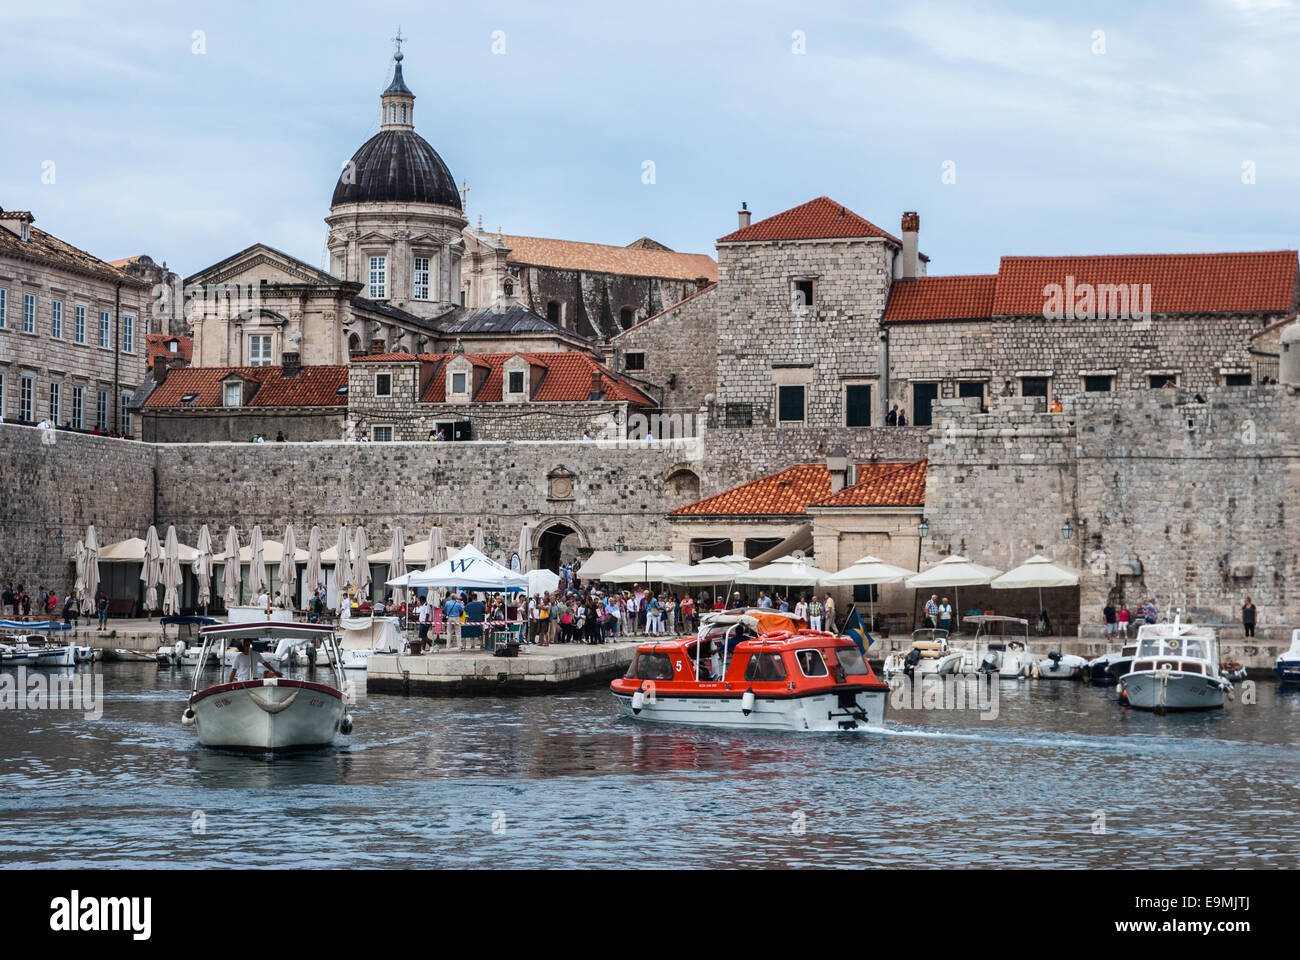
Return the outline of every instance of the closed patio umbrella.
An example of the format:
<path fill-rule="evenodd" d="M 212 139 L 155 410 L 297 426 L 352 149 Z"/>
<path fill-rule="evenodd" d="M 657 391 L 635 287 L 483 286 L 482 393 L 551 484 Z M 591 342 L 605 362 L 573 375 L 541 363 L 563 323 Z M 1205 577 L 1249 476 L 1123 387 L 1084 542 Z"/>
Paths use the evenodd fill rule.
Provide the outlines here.
<path fill-rule="evenodd" d="M 229 526 L 225 542 L 223 574 L 223 600 L 227 608 L 238 605 L 240 589 L 240 548 L 237 533 L 234 526 Z"/>
<path fill-rule="evenodd" d="M 992 580 L 988 585 L 994 589 L 1009 589 L 1038 588 L 1039 612 L 1043 611 L 1042 588 L 1074 587 L 1078 585 L 1080 580 L 1079 572 L 1059 564 L 1041 555 L 1034 555 L 1020 565 Z"/>
<path fill-rule="evenodd" d="M 364 525 L 358 525 L 355 530 L 352 543 L 353 581 L 357 588 L 358 597 L 363 598 L 367 596 L 372 582 L 368 555 L 369 541 Z"/>
<path fill-rule="evenodd" d="M 309 534 L 308 557 L 304 576 L 307 589 L 314 592 L 323 582 L 321 566 L 321 531 L 319 525 L 313 525 Z"/>
<path fill-rule="evenodd" d="M 432 526 L 430 532 L 428 541 L 427 566 L 431 568 L 447 561 L 447 551 L 443 532 L 440 526 Z"/>
<path fill-rule="evenodd" d="M 170 525 L 166 536 L 162 578 L 164 589 L 162 612 L 164 616 L 178 616 L 181 608 L 180 597 L 180 590 L 183 578 L 180 557 L 179 543 L 174 525 Z"/>
<path fill-rule="evenodd" d="M 873 556 L 865 556 L 847 567 L 828 576 L 822 582 L 823 586 L 829 587 L 859 585 L 875 585 L 901 583 L 905 578 L 915 575 L 915 571 L 889 564 Z M 874 617 L 874 600 L 869 601 L 871 620 L 871 629 L 875 630 Z"/>
<path fill-rule="evenodd" d="M 287 609 L 297 609 L 295 602 L 297 594 L 297 551 L 295 534 L 292 523 L 288 523 L 285 531 L 280 566 L 281 597 Z"/>
<path fill-rule="evenodd" d="M 961 556 L 952 555 L 937 564 L 918 574 L 907 579 L 905 584 L 911 589 L 931 589 L 952 587 L 954 591 L 954 612 L 958 627 L 960 627 L 960 608 L 958 587 L 965 585 L 986 585 L 1000 575 L 1001 571 L 976 564 Z"/>
<path fill-rule="evenodd" d="M 263 536 L 259 525 L 254 525 L 250 539 L 250 570 L 249 577 L 250 593 L 255 604 L 268 587 L 265 563 Z"/>
<path fill-rule="evenodd" d="M 162 552 L 155 527 L 150 525 L 145 540 L 141 573 L 140 579 L 144 582 L 146 591 L 144 604 L 147 612 L 158 609 L 157 587 L 161 579 Z"/>
<path fill-rule="evenodd" d="M 394 527 L 390 548 L 391 556 L 389 563 L 389 579 L 394 579 L 404 576 L 407 572 L 405 557 L 405 549 L 404 530 L 400 524 Z M 407 597 L 407 587 L 398 585 L 395 589 L 395 598 L 405 604 Z"/>
<path fill-rule="evenodd" d="M 75 545 L 74 555 L 76 578 L 74 586 L 74 592 L 80 609 L 86 610 L 85 584 L 86 564 L 86 549 L 83 541 L 78 540 Z"/>
<path fill-rule="evenodd" d="M 96 601 L 100 583 L 98 566 L 99 548 L 96 532 L 93 524 L 88 526 L 85 542 L 86 553 L 84 578 L 85 582 L 85 594 L 89 603 L 93 605 Z"/>
<path fill-rule="evenodd" d="M 346 606 L 346 598 L 353 584 L 353 573 L 351 563 L 350 538 L 348 528 L 344 525 L 340 525 L 337 542 L 334 552 L 336 589 L 338 594 L 340 613 Z"/>
<path fill-rule="evenodd" d="M 213 563 L 212 544 L 211 532 L 205 523 L 200 529 L 197 547 L 198 555 L 193 562 L 192 571 L 195 575 L 197 583 L 197 604 L 203 609 L 205 616 L 211 601 L 211 580 Z"/>
<path fill-rule="evenodd" d="M 476 525 L 473 540 L 473 545 L 479 552 L 484 552 L 485 548 L 485 536 L 481 525 Z"/>
<path fill-rule="evenodd" d="M 521 529 L 518 550 L 520 561 L 519 573 L 528 573 L 531 568 L 530 560 L 531 548 L 531 525 L 525 521 Z"/>

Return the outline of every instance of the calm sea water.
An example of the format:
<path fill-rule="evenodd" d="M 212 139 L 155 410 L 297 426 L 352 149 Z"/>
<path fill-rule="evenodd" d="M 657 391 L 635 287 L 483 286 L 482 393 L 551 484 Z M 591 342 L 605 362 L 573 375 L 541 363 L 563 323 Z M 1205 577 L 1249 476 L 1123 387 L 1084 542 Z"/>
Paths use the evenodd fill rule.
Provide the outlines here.
<path fill-rule="evenodd" d="M 749 733 L 652 726 L 620 719 L 603 687 L 551 698 L 445 700 L 361 694 L 350 746 L 272 760 L 205 751 L 179 722 L 189 684 L 183 673 L 146 664 L 104 664 L 105 713 L 95 722 L 73 713 L 0 710 L 0 867 L 387 867 L 400 866 L 637 867 L 975 866 L 1298 867 L 1300 858 L 1300 691 L 1260 681 L 1256 705 L 1231 702 L 1223 711 L 1162 717 L 1119 708 L 1112 689 L 1043 681 L 999 684 L 999 718 L 989 723 L 972 712 L 889 711 L 886 732 L 842 734 Z M 202 811 L 203 833 L 194 832 L 195 811 Z"/>

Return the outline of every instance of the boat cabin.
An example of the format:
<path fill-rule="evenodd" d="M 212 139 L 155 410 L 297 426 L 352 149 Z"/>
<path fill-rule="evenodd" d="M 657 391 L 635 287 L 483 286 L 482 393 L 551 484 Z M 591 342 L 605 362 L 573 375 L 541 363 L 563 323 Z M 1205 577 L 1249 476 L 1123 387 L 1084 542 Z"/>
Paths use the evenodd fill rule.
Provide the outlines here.
<path fill-rule="evenodd" d="M 624 679 L 629 680 L 698 685 L 726 690 L 747 688 L 753 684 L 779 684 L 791 690 L 809 685 L 877 682 L 871 669 L 853 641 L 830 633 L 805 630 L 768 632 L 758 637 L 731 634 L 723 638 L 699 637 L 640 645 Z"/>

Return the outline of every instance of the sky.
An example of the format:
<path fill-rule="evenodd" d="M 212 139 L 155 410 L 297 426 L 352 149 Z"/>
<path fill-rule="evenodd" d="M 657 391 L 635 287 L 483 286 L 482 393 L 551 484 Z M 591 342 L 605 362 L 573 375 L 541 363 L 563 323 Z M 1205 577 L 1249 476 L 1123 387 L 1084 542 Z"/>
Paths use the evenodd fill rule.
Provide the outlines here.
<path fill-rule="evenodd" d="M 0 3 L 0 207 L 33 211 L 38 226 L 107 260 L 146 252 L 185 277 L 258 241 L 324 267 L 328 203 L 341 166 L 378 127 L 378 95 L 391 78 L 394 33 L 404 35 L 404 76 L 416 98 L 415 126 L 468 188 L 468 218 L 493 231 L 622 245 L 647 235 L 679 251 L 714 253 L 714 240 L 735 229 L 742 200 L 759 219 L 825 194 L 896 235 L 902 211 L 917 210 L 931 275 L 994 272 L 1002 255 L 1258 250 L 1300 248 L 1300 134 L 1295 93 L 1300 87 L 1300 0 L 1001 2 L 770 0 L 635 3 L 498 0 L 488 8 L 441 2 L 88 2 Z"/>

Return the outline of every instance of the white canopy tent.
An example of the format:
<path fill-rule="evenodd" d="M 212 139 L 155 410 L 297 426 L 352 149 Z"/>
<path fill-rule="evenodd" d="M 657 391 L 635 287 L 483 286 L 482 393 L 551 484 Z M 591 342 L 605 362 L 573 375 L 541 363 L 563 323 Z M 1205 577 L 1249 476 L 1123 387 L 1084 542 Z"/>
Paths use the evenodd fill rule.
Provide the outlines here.
<path fill-rule="evenodd" d="M 908 587 L 914 589 L 938 589 L 950 587 L 954 589 L 954 613 L 956 625 L 960 626 L 959 586 L 987 585 L 1000 575 L 1002 571 L 976 564 L 961 556 L 952 555 L 935 565 L 905 581 Z"/>
<path fill-rule="evenodd" d="M 1080 572 L 1059 564 L 1041 555 L 1034 555 L 1020 565 L 992 580 L 988 585 L 994 589 L 1014 589 L 1037 588 L 1040 617 L 1043 610 L 1042 588 L 1074 587 L 1080 583 Z"/>
<path fill-rule="evenodd" d="M 889 564 L 873 556 L 868 555 L 859 559 L 845 568 L 824 578 L 821 586 L 829 587 L 863 585 L 875 585 L 901 583 L 907 578 L 916 575 L 915 571 Z M 874 617 L 874 599 L 870 603 L 871 630 L 875 630 Z"/>
<path fill-rule="evenodd" d="M 442 563 L 428 569 L 411 573 L 402 578 L 403 583 L 388 581 L 390 586 L 425 587 L 456 587 L 499 591 L 528 589 L 528 576 L 514 572 L 488 557 L 472 545 L 466 545 Z"/>

